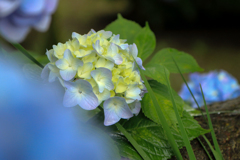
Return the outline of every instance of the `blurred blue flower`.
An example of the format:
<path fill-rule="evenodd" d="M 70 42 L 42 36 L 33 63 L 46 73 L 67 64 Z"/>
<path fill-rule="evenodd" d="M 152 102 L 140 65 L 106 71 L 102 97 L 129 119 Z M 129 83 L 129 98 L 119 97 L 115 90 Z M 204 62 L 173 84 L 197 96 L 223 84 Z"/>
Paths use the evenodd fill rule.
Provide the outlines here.
<path fill-rule="evenodd" d="M 108 154 L 112 152 L 113 145 L 109 145 L 110 139 L 108 136 L 104 136 L 103 132 L 89 125 L 84 124 L 75 117 L 73 108 L 67 108 L 62 106 L 62 97 L 64 93 L 64 89 L 58 83 L 52 84 L 40 84 L 32 83 L 26 80 L 18 66 L 3 62 L 0 62 L 0 134 L 0 160 L 73 160 L 77 159 L 86 160 L 90 160 L 115 159 Z"/>
<path fill-rule="evenodd" d="M 41 32 L 42 32 L 46 31 L 49 27 L 49 26 L 51 19 L 51 15 L 55 12 L 58 1 L 59 0 L 0 0 L 0 33 L 3 37 L 9 41 L 14 42 L 22 42 L 32 27 Z"/>
<path fill-rule="evenodd" d="M 224 101 L 235 98 L 239 96 L 240 96 L 240 87 L 236 79 L 225 71 L 223 70 L 222 70 L 218 72 L 216 71 L 209 72 L 208 74 L 204 74 L 194 73 L 189 76 L 190 81 L 188 83 L 189 86 L 199 105 L 199 106 L 203 106 L 204 102 L 202 96 L 200 86 L 199 84 L 201 84 L 203 89 L 203 91 L 205 98 L 207 104 L 212 104 L 210 103 Z M 191 104 L 193 108 L 197 108 L 197 106 L 194 101 L 188 89 L 185 84 L 182 87 L 181 91 L 179 93 L 183 100 Z"/>

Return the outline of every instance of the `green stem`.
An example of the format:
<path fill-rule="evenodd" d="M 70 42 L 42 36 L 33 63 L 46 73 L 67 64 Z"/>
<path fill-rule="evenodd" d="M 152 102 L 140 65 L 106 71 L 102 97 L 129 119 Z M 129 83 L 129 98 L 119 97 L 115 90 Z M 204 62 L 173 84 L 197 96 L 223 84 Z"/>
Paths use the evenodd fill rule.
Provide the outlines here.
<path fill-rule="evenodd" d="M 28 58 L 32 61 L 37 65 L 42 68 L 44 68 L 44 66 L 40 63 L 32 56 L 28 53 L 29 52 L 25 50 L 21 45 L 16 43 L 12 43 L 13 46 L 20 51 Z"/>
<path fill-rule="evenodd" d="M 216 160 L 220 160 L 224 158 L 222 156 L 221 153 L 220 154 L 216 151 L 214 149 L 209 141 L 205 136 L 206 135 L 202 135 L 205 140 L 209 146 Z"/>
<path fill-rule="evenodd" d="M 171 100 L 175 113 L 175 114 L 177 118 L 178 122 L 182 137 L 188 153 L 190 159 L 192 160 L 196 160 L 196 158 L 193 151 L 189 141 L 188 136 L 185 130 L 185 128 L 180 117 L 178 110 L 176 106 L 175 99 L 174 101 L 172 90 L 170 86 L 170 83 L 168 79 L 167 80 L 167 76 L 165 68 L 164 67 L 165 79 L 166 79 L 169 92 L 169 93 Z"/>
<path fill-rule="evenodd" d="M 198 140 L 204 149 L 208 156 L 210 160 L 213 160 L 206 148 L 200 139 L 200 138 L 197 137 Z"/>
<path fill-rule="evenodd" d="M 223 160 L 223 157 L 221 153 L 221 151 L 218 144 L 214 130 L 212 124 L 210 116 L 208 110 L 206 103 L 204 94 L 202 88 L 201 84 L 200 83 L 201 92 L 203 97 L 205 109 L 207 114 L 208 121 L 209 127 L 211 131 L 212 138 L 213 140 L 214 146 L 216 150 Z"/>
<path fill-rule="evenodd" d="M 199 110 L 200 110 L 205 121 L 207 124 L 206 118 L 205 118 L 201 109 L 193 94 L 190 88 L 191 87 L 189 87 L 187 82 L 183 76 L 183 75 L 180 69 L 177 64 L 177 63 L 173 57 L 172 58 L 181 76 L 189 91 L 197 106 Z"/>
<path fill-rule="evenodd" d="M 123 133 L 128 140 L 134 147 L 137 151 L 142 157 L 144 160 L 150 160 L 150 158 L 148 156 L 142 149 L 138 144 L 127 131 L 123 128 L 121 124 L 117 123 L 115 124 L 118 129 Z"/>

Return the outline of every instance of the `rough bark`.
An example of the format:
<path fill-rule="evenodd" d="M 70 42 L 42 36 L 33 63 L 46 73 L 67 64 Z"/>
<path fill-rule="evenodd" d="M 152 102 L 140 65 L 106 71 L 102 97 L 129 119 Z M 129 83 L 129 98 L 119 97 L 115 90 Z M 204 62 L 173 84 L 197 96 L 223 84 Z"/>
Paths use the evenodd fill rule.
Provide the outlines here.
<path fill-rule="evenodd" d="M 207 105 L 210 112 L 219 111 L 218 113 L 210 115 L 215 133 L 221 150 L 225 160 L 240 160 L 240 97 L 235 99 L 222 102 L 215 103 L 211 105 Z M 203 148 L 196 138 L 191 143 L 197 160 L 207 160 L 209 159 Z M 195 117 L 195 118 L 203 128 L 208 129 L 208 125 L 202 116 L 198 116 L 200 117 Z M 184 148 L 180 150 L 183 156 L 184 160 L 189 160 L 187 152 L 185 148 Z M 211 135 L 209 132 L 206 136 L 210 141 L 213 145 Z M 206 147 L 207 146 L 206 142 L 200 136 L 200 138 Z M 207 147 L 208 151 L 211 153 L 211 152 L 209 148 Z M 175 160 L 176 158 L 174 157 L 170 160 Z M 212 153 L 211 155 L 214 160 Z"/>

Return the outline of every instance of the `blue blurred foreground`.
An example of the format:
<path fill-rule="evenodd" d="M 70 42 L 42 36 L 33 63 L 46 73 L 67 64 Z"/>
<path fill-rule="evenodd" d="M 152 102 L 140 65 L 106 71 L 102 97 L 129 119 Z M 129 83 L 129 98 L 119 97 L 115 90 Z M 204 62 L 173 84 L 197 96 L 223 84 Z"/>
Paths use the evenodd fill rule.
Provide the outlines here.
<path fill-rule="evenodd" d="M 101 160 L 109 159 L 108 153 L 111 149 L 104 147 L 108 145 L 109 139 L 104 134 L 95 128 L 80 123 L 73 115 L 71 108 L 64 108 L 62 105 L 63 90 L 56 84 L 47 85 L 41 84 L 33 84 L 25 79 L 21 71 L 23 69 L 18 69 L 10 64 L 0 61 L 0 132 L 0 159 L 3 160 L 78 160 Z"/>

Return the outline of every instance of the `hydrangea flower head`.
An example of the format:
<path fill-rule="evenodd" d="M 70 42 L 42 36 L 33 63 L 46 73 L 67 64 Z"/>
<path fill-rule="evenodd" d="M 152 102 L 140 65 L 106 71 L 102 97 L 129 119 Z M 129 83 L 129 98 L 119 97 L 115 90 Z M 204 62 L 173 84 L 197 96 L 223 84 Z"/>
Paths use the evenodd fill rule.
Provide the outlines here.
<path fill-rule="evenodd" d="M 207 104 L 212 104 L 210 103 L 224 101 L 235 98 L 239 96 L 240 96 L 240 87 L 236 79 L 229 74 L 225 71 L 221 70 L 220 72 L 214 71 L 207 73 L 209 74 L 204 74 L 194 73 L 189 76 L 190 82 L 189 80 L 188 84 L 191 90 L 199 105 L 199 106 L 203 106 L 204 104 L 199 84 L 201 84 L 205 98 Z M 180 95 L 184 101 L 191 103 L 192 107 L 197 108 L 197 106 L 194 101 L 188 89 L 185 84 L 184 84 L 179 94 L 181 94 Z"/>
<path fill-rule="evenodd" d="M 72 35 L 72 40 L 70 40 L 65 43 L 59 43 L 46 53 L 50 61 L 43 70 L 42 77 L 50 82 L 58 79 L 66 90 L 63 100 L 63 104 L 67 107 L 72 107 L 78 105 L 86 110 L 90 110 L 94 109 L 103 103 L 105 118 L 104 124 L 108 126 L 117 123 L 121 118 L 128 119 L 140 112 L 141 106 L 140 101 L 146 91 L 146 89 L 141 79 L 137 64 L 141 70 L 145 68 L 142 65 L 142 60 L 137 56 L 138 54 L 137 46 L 134 44 L 128 45 L 125 40 L 120 39 L 120 35 L 113 35 L 112 32 L 103 30 L 96 32 L 92 30 L 87 34 L 81 35 L 74 32 Z"/>
<path fill-rule="evenodd" d="M 58 2 L 58 0 L 1 0 L 0 3 L 0 33 L 3 37 L 12 42 L 19 42 L 23 41 L 30 29 L 32 27 L 41 32 L 43 32 L 47 30 L 49 26 L 51 20 L 51 16 L 55 10 Z"/>

